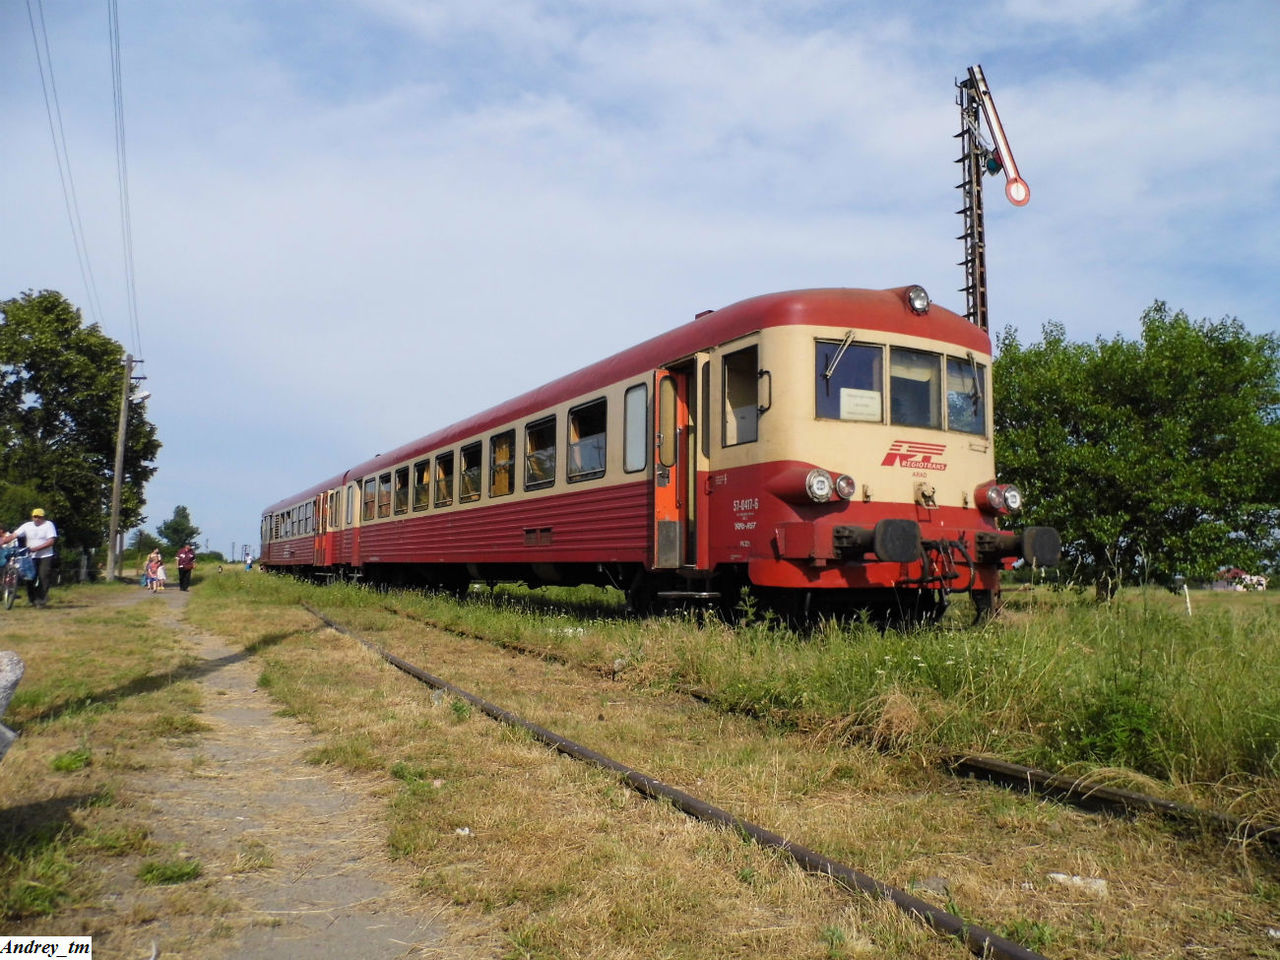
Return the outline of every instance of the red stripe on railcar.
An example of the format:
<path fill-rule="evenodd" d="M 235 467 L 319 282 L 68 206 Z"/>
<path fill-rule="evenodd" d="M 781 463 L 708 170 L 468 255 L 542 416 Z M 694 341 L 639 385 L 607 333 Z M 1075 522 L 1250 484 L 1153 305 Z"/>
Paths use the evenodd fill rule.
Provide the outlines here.
<path fill-rule="evenodd" d="M 499 563 L 644 562 L 649 528 L 648 486 L 644 481 L 504 503 L 490 501 L 472 508 L 417 516 L 361 528 L 361 563 Z M 527 531 L 547 532 L 529 542 Z"/>

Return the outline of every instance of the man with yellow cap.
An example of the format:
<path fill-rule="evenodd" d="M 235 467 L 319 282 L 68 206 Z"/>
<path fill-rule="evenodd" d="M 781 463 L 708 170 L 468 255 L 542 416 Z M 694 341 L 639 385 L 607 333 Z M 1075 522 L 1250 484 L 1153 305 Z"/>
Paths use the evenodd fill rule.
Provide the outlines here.
<path fill-rule="evenodd" d="M 57 532 L 53 523 L 45 518 L 45 510 L 36 507 L 32 512 L 30 521 L 0 539 L 0 546 L 18 538 L 25 545 L 36 565 L 37 578 L 27 582 L 28 600 L 34 607 L 46 607 L 48 590 L 54 555 L 54 544 L 57 538 Z"/>

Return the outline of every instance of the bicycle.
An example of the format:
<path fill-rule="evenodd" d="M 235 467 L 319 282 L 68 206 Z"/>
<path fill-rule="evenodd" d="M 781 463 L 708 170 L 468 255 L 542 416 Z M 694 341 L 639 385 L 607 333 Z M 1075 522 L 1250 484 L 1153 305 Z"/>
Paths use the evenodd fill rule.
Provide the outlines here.
<path fill-rule="evenodd" d="M 6 610 L 11 609 L 23 579 L 32 579 L 23 576 L 21 560 L 29 556 L 25 548 L 17 548 L 10 551 L 8 558 L 3 567 L 3 572 L 0 576 L 0 596 Z"/>

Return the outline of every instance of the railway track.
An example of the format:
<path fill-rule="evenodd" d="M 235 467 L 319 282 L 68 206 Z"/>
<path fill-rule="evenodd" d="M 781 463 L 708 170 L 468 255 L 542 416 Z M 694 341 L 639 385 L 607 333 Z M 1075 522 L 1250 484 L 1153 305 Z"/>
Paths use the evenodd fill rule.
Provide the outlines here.
<path fill-rule="evenodd" d="M 1088 811 L 1124 816 L 1143 814 L 1153 815 L 1191 829 L 1220 836 L 1241 844 L 1254 843 L 1280 857 L 1280 824 L 1238 817 L 1092 781 L 1086 777 L 1072 777 L 1018 764 L 996 757 L 963 753 L 940 753 L 933 759 L 936 768 L 957 776 L 975 779 L 1066 803 Z M 550 651 L 451 627 L 405 611 L 392 605 L 383 608 L 393 614 L 435 629 L 498 646 L 517 653 L 571 666 L 568 659 Z M 693 686 L 681 686 L 677 691 L 714 707 L 752 714 L 740 707 L 728 707 L 713 693 Z M 869 731 L 862 736 L 854 729 L 846 734 L 851 740 L 862 739 L 869 742 L 873 739 Z M 616 678 L 617 669 L 601 666 L 596 668 L 596 673 Z M 767 719 L 778 720 L 777 711 L 769 711 Z"/>
<path fill-rule="evenodd" d="M 355 640 L 404 673 L 429 686 L 459 698 L 498 722 L 524 730 L 538 741 L 571 758 L 597 766 L 612 773 L 633 790 L 647 798 L 665 801 L 690 817 L 728 829 L 756 843 L 786 853 L 804 870 L 833 879 L 849 889 L 890 903 L 921 924 L 963 943 L 974 956 L 1004 960 L 1047 960 L 1041 954 L 886 883 L 766 829 L 527 720 L 396 655 L 352 631 L 305 603 L 303 608 L 332 629 Z M 461 634 L 476 640 L 475 634 Z M 459 636 L 459 630 L 446 631 Z"/>

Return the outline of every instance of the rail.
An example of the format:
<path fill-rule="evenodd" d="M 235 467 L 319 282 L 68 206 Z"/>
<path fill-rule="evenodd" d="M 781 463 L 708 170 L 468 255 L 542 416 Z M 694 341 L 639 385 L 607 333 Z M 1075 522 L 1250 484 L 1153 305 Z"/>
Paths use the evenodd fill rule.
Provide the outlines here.
<path fill-rule="evenodd" d="M 357 641 L 401 671 L 430 686 L 458 697 L 497 721 L 523 729 L 539 741 L 572 758 L 597 765 L 618 775 L 628 786 L 650 799 L 664 799 L 687 815 L 706 822 L 719 824 L 766 847 L 777 849 L 791 856 L 804 870 L 838 880 L 848 888 L 890 902 L 916 920 L 938 932 L 959 939 L 975 956 L 1008 960 L 1046 960 L 1042 955 L 938 908 L 932 904 L 787 839 L 555 733 L 425 671 L 338 624 L 314 608 L 303 603 L 303 608 L 334 630 Z"/>

